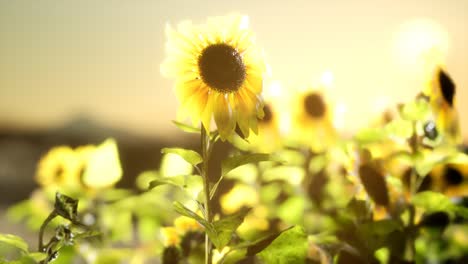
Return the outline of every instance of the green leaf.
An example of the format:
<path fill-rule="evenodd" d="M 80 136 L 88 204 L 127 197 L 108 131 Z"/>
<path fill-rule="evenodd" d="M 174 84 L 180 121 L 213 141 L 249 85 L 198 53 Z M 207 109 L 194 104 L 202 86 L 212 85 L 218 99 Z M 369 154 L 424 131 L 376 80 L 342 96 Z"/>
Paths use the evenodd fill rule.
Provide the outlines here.
<path fill-rule="evenodd" d="M 213 243 L 216 247 L 216 248 L 220 250 L 226 246 L 231 241 L 232 235 L 242 223 L 245 217 L 249 212 L 251 208 L 242 208 L 239 212 L 229 215 L 225 217 L 220 220 L 213 222 L 213 234 L 208 229 L 208 235 Z"/>
<path fill-rule="evenodd" d="M 181 148 L 164 148 L 160 151 L 165 154 L 170 153 L 175 154 L 180 156 L 181 157 L 186 161 L 194 166 L 195 166 L 203 162 L 203 158 L 196 152 L 192 150 L 189 150 Z"/>
<path fill-rule="evenodd" d="M 307 237 L 303 228 L 298 225 L 283 232 L 266 247 L 257 255 L 266 263 L 293 263 L 297 264 L 304 263 L 307 255 L 308 244 Z"/>
<path fill-rule="evenodd" d="M 456 206 L 452 203 L 448 197 L 440 193 L 431 191 L 426 191 L 415 194 L 412 198 L 412 202 L 416 207 L 420 207 L 426 210 L 426 212 L 432 212 L 443 211 L 452 214 L 456 212 Z"/>
<path fill-rule="evenodd" d="M 397 221 L 389 219 L 383 219 L 385 220 L 380 220 L 378 221 L 365 223 L 361 225 L 360 224 L 360 229 L 370 236 L 386 236 L 392 232 L 401 228 Z"/>
<path fill-rule="evenodd" d="M 221 177 L 225 176 L 227 173 L 236 168 L 242 165 L 257 162 L 274 160 L 274 156 L 270 154 L 260 153 L 251 153 L 253 154 L 248 154 L 240 155 L 229 157 L 226 159 L 222 161 L 221 168 Z"/>
<path fill-rule="evenodd" d="M 396 119 L 385 125 L 384 129 L 389 136 L 392 136 L 405 139 L 411 137 L 413 133 L 413 126 L 412 122 L 407 120 L 401 119 Z"/>
<path fill-rule="evenodd" d="M 274 233 L 263 238 L 259 239 L 252 243 L 249 243 L 245 245 L 239 245 L 240 249 L 245 247 L 247 248 L 246 255 L 249 256 L 253 256 L 257 254 L 263 250 L 267 247 L 277 238 L 284 232 L 285 232 L 289 230 L 294 227 L 293 226 L 291 227 L 286 229 L 279 232 Z"/>
<path fill-rule="evenodd" d="M 457 215 L 463 217 L 464 219 L 468 219 L 468 208 L 454 204 L 450 199 L 450 198 L 441 193 L 430 191 L 424 191 L 417 194 L 413 196 L 412 201 L 415 206 L 423 208 L 428 213 L 433 213 L 441 211 L 448 213 L 450 217 Z"/>
<path fill-rule="evenodd" d="M 159 177 L 151 181 L 150 181 L 148 189 L 152 189 L 159 186 L 168 184 L 179 188 L 186 192 L 190 197 L 194 198 L 198 197 L 199 193 L 203 190 L 203 181 L 201 177 L 197 175 L 177 175 L 179 176 L 165 177 Z"/>
<path fill-rule="evenodd" d="M 359 143 L 363 144 L 382 141 L 387 138 L 387 135 L 385 130 L 381 128 L 368 128 L 358 132 L 355 136 L 355 138 Z"/>
<path fill-rule="evenodd" d="M 221 175 L 217 182 L 212 186 L 210 193 L 210 198 L 213 198 L 219 185 L 224 178 L 224 176 L 233 170 L 244 165 L 251 163 L 265 161 L 270 161 L 276 159 L 275 157 L 270 154 L 258 153 L 254 153 L 250 154 L 239 155 L 230 157 L 222 161 L 221 168 Z"/>
<path fill-rule="evenodd" d="M 78 200 L 72 198 L 57 192 L 56 194 L 55 201 L 55 205 L 54 205 L 56 213 L 64 218 L 69 220 L 73 222 L 77 220 L 78 218 L 77 216 Z"/>
<path fill-rule="evenodd" d="M 28 256 L 30 258 L 37 262 L 44 260 L 47 256 L 45 253 L 39 252 L 31 252 L 33 253 L 29 253 Z"/>
<path fill-rule="evenodd" d="M 78 239 L 84 239 L 92 237 L 94 237 L 102 235 L 102 233 L 97 231 L 84 231 L 86 232 L 78 233 L 74 233 L 74 239 L 80 240 Z"/>
<path fill-rule="evenodd" d="M 400 113 L 402 118 L 406 120 L 413 121 L 426 120 L 428 115 L 430 114 L 430 108 L 428 103 L 426 100 L 418 99 L 417 100 L 410 102 L 406 103 L 402 108 Z"/>
<path fill-rule="evenodd" d="M 201 129 L 187 124 L 186 124 L 173 120 L 171 121 L 180 129 L 185 132 L 190 133 L 200 133 Z"/>
<path fill-rule="evenodd" d="M 305 201 L 303 197 L 296 196 L 292 196 L 294 197 L 289 198 L 283 203 L 277 207 L 276 212 L 277 216 L 287 223 L 289 224 L 293 224 L 300 223 L 302 220 L 303 222 L 304 212 L 306 205 Z"/>
<path fill-rule="evenodd" d="M 387 206 L 389 203 L 389 194 L 385 178 L 380 168 L 376 165 L 372 163 L 364 163 L 359 168 L 359 176 L 364 187 L 369 196 L 372 198 L 375 203 L 380 205 Z"/>
<path fill-rule="evenodd" d="M 28 245 L 21 237 L 9 234 L 0 234 L 0 242 L 2 242 L 10 245 L 15 247 L 20 250 L 24 253 L 27 253 L 28 251 Z"/>
<path fill-rule="evenodd" d="M 208 229 L 208 228 L 212 228 L 210 224 L 207 221 L 197 214 L 183 205 L 179 202 L 178 203 L 177 201 L 173 203 L 173 208 L 174 206 L 175 211 L 184 216 L 191 218 L 195 220 L 203 226 Z"/>

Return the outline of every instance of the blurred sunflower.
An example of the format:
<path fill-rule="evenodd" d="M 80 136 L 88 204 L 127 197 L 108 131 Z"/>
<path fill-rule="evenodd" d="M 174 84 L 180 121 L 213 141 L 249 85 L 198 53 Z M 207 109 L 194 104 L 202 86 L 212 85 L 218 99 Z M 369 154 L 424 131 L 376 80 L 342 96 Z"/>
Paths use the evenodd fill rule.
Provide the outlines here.
<path fill-rule="evenodd" d="M 429 184 L 431 189 L 442 192 L 451 197 L 459 197 L 468 196 L 468 164 L 460 163 L 449 163 L 447 164 L 439 165 L 434 168 L 429 175 L 426 176 L 428 184 Z"/>
<path fill-rule="evenodd" d="M 456 86 L 449 74 L 444 69 L 440 68 L 434 72 L 435 73 L 425 93 L 429 97 L 432 110 L 436 120 L 437 129 L 444 134 L 448 138 L 450 143 L 460 143 L 461 139 L 461 136 L 457 111 L 455 107 L 455 100 Z"/>
<path fill-rule="evenodd" d="M 257 118 L 263 118 L 263 104 L 261 96 L 263 77 L 266 68 L 262 56 L 262 52 L 255 47 L 253 35 L 248 29 L 248 20 L 246 16 L 232 15 L 208 19 L 206 24 L 193 26 L 191 22 L 186 21 L 179 24 L 176 30 L 167 25 L 166 32 L 168 40 L 166 44 L 167 57 L 160 67 L 163 75 L 176 79 L 175 92 L 181 104 L 180 113 L 182 118 L 190 117 L 194 125 L 201 123 L 206 130 L 210 132 L 210 124 L 213 117 L 222 140 L 224 140 L 231 136 L 238 124 L 243 136 L 248 137 L 251 130 L 257 134 Z"/>
<path fill-rule="evenodd" d="M 263 109 L 264 113 L 264 118 L 258 121 L 258 135 L 254 134 L 250 134 L 248 139 L 249 143 L 249 146 L 253 151 L 270 153 L 281 148 L 282 140 L 279 128 L 278 120 L 278 116 L 274 109 L 272 104 L 266 103 Z"/>
<path fill-rule="evenodd" d="M 42 157 L 38 164 L 36 175 L 37 182 L 43 187 L 48 188 L 52 188 L 56 190 L 63 191 L 62 188 L 73 188 L 79 186 L 79 180 L 77 177 L 79 163 L 78 162 L 74 150 L 67 146 L 59 146 L 50 150 L 46 155 Z"/>
<path fill-rule="evenodd" d="M 336 131 L 333 125 L 332 119 L 333 117 L 332 109 L 326 100 L 322 92 L 318 90 L 309 91 L 300 94 L 293 101 L 293 113 L 292 134 L 294 139 L 298 141 L 298 143 L 308 145 L 314 153 L 322 152 L 334 142 L 336 138 Z"/>
<path fill-rule="evenodd" d="M 39 162 L 36 175 L 36 180 L 40 185 L 53 193 L 57 191 L 64 192 L 93 193 L 97 190 L 113 186 L 122 177 L 122 171 L 118 155 L 116 142 L 112 139 L 108 139 L 98 146 L 91 145 L 81 146 L 74 149 L 67 146 L 61 146 L 51 149 Z"/>

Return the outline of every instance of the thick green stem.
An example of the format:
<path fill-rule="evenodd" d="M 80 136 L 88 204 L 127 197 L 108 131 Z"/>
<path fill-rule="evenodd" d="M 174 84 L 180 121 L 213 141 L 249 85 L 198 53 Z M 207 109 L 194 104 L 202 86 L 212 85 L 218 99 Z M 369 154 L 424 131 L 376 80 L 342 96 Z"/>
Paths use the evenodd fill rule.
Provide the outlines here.
<path fill-rule="evenodd" d="M 44 249 L 43 242 L 43 236 L 45 229 L 49 222 L 53 220 L 57 215 L 56 211 L 54 209 L 45 220 L 41 226 L 40 228 L 39 235 L 39 243 L 38 250 L 39 252 L 43 252 L 43 247 Z"/>
<path fill-rule="evenodd" d="M 206 221 L 211 224 L 212 220 L 212 215 L 210 203 L 210 193 L 211 193 L 208 173 L 209 169 L 208 165 L 210 157 L 212 145 L 210 138 L 202 124 L 201 131 L 201 142 L 203 162 L 201 171 L 203 180 L 205 197 L 205 201 L 204 205 Z M 212 264 L 212 244 L 209 238 L 207 232 L 205 235 L 205 264 Z"/>

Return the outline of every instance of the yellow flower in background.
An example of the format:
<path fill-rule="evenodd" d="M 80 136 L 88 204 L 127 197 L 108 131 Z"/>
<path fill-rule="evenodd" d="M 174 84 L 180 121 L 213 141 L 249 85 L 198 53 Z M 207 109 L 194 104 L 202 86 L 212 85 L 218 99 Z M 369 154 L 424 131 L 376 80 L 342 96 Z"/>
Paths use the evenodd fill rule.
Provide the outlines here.
<path fill-rule="evenodd" d="M 426 181 L 429 188 L 433 190 L 442 192 L 447 195 L 451 197 L 459 197 L 468 196 L 468 164 L 462 163 L 449 163 L 447 164 L 439 165 L 435 167 L 427 177 Z"/>
<path fill-rule="evenodd" d="M 89 157 L 82 178 L 83 183 L 87 186 L 95 189 L 111 187 L 121 179 L 123 173 L 119 158 L 118 152 L 117 145 L 114 139 L 107 139 L 94 150 L 90 153 L 88 153 Z"/>
<path fill-rule="evenodd" d="M 174 221 L 174 226 L 180 234 L 184 234 L 188 232 L 201 230 L 203 229 L 201 225 L 195 220 L 191 218 L 184 216 L 178 216 Z"/>
<path fill-rule="evenodd" d="M 333 110 L 325 99 L 324 94 L 319 90 L 310 90 L 299 94 L 292 102 L 293 112 L 292 137 L 297 143 L 304 144 L 310 147 L 313 152 L 322 152 L 336 140 L 336 131 L 333 125 Z"/>
<path fill-rule="evenodd" d="M 253 187 L 243 184 L 236 184 L 229 192 L 225 194 L 221 197 L 220 202 L 223 213 L 227 214 L 231 214 L 236 212 L 240 209 L 245 206 L 249 207 L 253 207 L 254 205 L 258 204 L 259 200 L 259 195 L 257 191 Z"/>
<path fill-rule="evenodd" d="M 42 187 L 63 188 L 70 187 L 72 188 L 79 185 L 79 179 L 77 178 L 78 168 L 78 162 L 74 150 L 67 146 L 59 146 L 50 150 L 46 155 L 42 157 L 38 164 L 36 175 L 36 180 Z"/>
<path fill-rule="evenodd" d="M 166 76 L 176 79 L 175 91 L 180 103 L 180 114 L 182 118 L 190 117 L 194 124 L 202 123 L 206 130 L 210 132 L 210 124 L 213 117 L 221 137 L 224 140 L 231 136 L 237 125 L 245 137 L 249 136 L 251 128 L 257 134 L 257 118 L 263 118 L 263 103 L 261 97 L 263 77 L 266 68 L 262 56 L 262 52 L 255 47 L 253 35 L 248 29 L 248 17 L 239 15 L 232 15 L 224 17 L 214 17 L 202 25 L 193 25 L 189 20 L 178 24 L 177 31 L 167 25 L 166 33 L 168 40 L 166 45 L 167 57 L 161 66 L 161 72 Z"/>
<path fill-rule="evenodd" d="M 180 238 L 178 233 L 177 228 L 173 227 L 164 227 L 162 228 L 161 229 L 161 233 L 163 237 L 163 243 L 165 247 L 173 246 L 177 246 L 180 242 Z"/>
<path fill-rule="evenodd" d="M 461 143 L 462 138 L 461 136 L 458 117 L 458 113 L 455 107 L 455 102 L 456 86 L 449 74 L 444 69 L 440 68 L 434 72 L 435 73 L 426 91 L 426 95 L 430 97 L 430 102 L 433 113 L 436 119 L 436 123 L 438 130 L 446 136 L 450 143 Z"/>
<path fill-rule="evenodd" d="M 36 175 L 36 180 L 42 187 L 50 189 L 54 193 L 57 191 L 67 192 L 84 190 L 85 188 L 98 189 L 112 186 L 122 177 L 122 169 L 120 164 L 116 142 L 112 139 L 105 140 L 105 142 L 98 146 L 89 145 L 85 146 L 81 146 L 74 149 L 67 146 L 61 146 L 51 149 L 39 162 Z"/>
<path fill-rule="evenodd" d="M 248 140 L 249 144 L 248 148 L 258 152 L 266 153 L 270 153 L 281 148 L 282 139 L 281 134 L 279 128 L 278 120 L 278 116 L 272 104 L 266 103 L 263 110 L 264 112 L 264 118 L 258 121 L 258 134 L 250 134 Z"/>

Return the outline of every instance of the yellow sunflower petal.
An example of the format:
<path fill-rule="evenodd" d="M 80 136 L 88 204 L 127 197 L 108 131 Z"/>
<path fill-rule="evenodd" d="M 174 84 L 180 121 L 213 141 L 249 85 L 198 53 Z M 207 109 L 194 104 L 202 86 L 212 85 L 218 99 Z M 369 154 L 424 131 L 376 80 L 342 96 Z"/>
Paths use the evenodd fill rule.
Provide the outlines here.
<path fill-rule="evenodd" d="M 231 135 L 235 128 L 236 121 L 233 117 L 234 114 L 227 95 L 222 94 L 218 94 L 215 100 L 214 119 L 218 129 L 220 135 L 223 140 L 227 139 Z"/>

